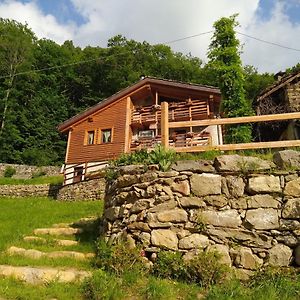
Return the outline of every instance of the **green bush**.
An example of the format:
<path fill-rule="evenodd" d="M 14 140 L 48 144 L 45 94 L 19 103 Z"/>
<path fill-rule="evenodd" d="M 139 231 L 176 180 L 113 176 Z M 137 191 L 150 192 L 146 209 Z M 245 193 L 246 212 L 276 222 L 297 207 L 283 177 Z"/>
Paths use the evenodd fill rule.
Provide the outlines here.
<path fill-rule="evenodd" d="M 103 299 L 116 300 L 123 299 L 124 295 L 121 284 L 122 280 L 111 275 L 102 270 L 98 270 L 93 272 L 93 276 L 84 282 L 83 287 L 83 291 L 85 299 L 94 300 Z"/>
<path fill-rule="evenodd" d="M 181 252 L 162 251 L 158 253 L 157 261 L 154 263 L 153 270 L 153 274 L 158 277 L 169 279 L 182 280 L 184 280 L 186 276 L 186 265 L 183 260 Z"/>
<path fill-rule="evenodd" d="M 200 253 L 190 260 L 184 260 L 181 253 L 175 252 L 161 251 L 158 255 L 157 261 L 155 263 L 153 269 L 153 275 L 164 278 L 177 280 L 189 283 L 196 283 L 203 287 L 207 287 L 212 285 L 221 283 L 226 280 L 229 271 L 228 267 L 220 263 L 220 258 L 219 254 L 212 252 L 202 252 Z"/>
<path fill-rule="evenodd" d="M 101 239 L 98 243 L 96 251 L 96 265 L 104 270 L 109 272 L 114 273 L 119 276 L 123 275 L 129 271 L 133 272 L 137 272 L 140 274 L 146 274 L 148 271 L 143 260 L 141 253 L 141 249 L 137 248 L 132 248 L 126 243 L 119 243 L 115 245 L 108 245 L 105 241 Z"/>
<path fill-rule="evenodd" d="M 32 178 L 36 178 L 41 177 L 47 175 L 47 173 L 43 170 L 37 170 L 39 171 L 35 172 L 32 174 Z"/>
<path fill-rule="evenodd" d="M 10 166 L 7 166 L 4 171 L 4 172 L 3 176 L 7 178 L 11 178 L 12 176 L 16 174 L 16 169 Z"/>

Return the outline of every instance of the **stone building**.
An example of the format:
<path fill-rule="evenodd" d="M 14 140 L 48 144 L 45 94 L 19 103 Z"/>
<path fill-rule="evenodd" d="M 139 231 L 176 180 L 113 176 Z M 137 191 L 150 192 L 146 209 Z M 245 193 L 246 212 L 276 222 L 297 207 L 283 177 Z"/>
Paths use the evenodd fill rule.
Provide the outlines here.
<path fill-rule="evenodd" d="M 281 113 L 296 112 L 300 112 L 300 71 L 290 74 L 280 73 L 276 74 L 277 80 L 274 84 L 266 88 L 257 98 L 256 109 L 257 115 L 277 114 Z M 300 135 L 300 124 L 298 120 L 288 121 L 262 124 L 257 127 L 258 137 L 259 141 L 284 140 L 292 140 L 299 139 Z"/>

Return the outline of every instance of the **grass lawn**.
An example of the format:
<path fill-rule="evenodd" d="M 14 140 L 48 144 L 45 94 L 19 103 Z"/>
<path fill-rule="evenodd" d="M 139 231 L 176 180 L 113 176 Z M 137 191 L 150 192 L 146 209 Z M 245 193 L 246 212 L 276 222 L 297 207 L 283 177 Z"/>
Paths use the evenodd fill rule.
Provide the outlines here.
<path fill-rule="evenodd" d="M 0 185 L 25 185 L 44 184 L 62 184 L 63 182 L 63 176 L 61 175 L 57 175 L 59 176 L 43 176 L 27 179 L 20 179 L 5 177 L 0 177 Z"/>

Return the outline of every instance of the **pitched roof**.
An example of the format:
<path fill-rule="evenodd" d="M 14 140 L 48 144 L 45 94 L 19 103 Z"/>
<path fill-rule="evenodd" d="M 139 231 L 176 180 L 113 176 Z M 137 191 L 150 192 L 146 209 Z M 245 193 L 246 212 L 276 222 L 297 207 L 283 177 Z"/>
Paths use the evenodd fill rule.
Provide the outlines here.
<path fill-rule="evenodd" d="M 154 84 L 158 84 L 170 87 L 174 87 L 183 89 L 187 89 L 191 90 L 196 91 L 208 92 L 216 94 L 220 94 L 220 90 L 216 87 L 205 85 L 196 84 L 188 83 L 166 79 L 160 79 L 152 77 L 145 77 L 134 84 L 123 89 L 93 106 L 76 115 L 60 124 L 57 127 L 60 132 L 64 132 L 68 130 L 70 126 L 71 126 L 81 120 L 86 118 L 104 107 L 117 100 L 123 98 L 132 93 L 136 90 L 144 86 Z"/>
<path fill-rule="evenodd" d="M 296 78 L 300 78 L 300 71 L 296 72 L 294 72 L 294 73 L 283 76 L 282 78 L 277 81 L 272 85 L 268 87 L 263 91 L 260 94 L 257 99 L 257 103 L 258 102 L 266 97 L 270 96 L 272 94 L 281 88 L 285 86 L 296 79 Z"/>

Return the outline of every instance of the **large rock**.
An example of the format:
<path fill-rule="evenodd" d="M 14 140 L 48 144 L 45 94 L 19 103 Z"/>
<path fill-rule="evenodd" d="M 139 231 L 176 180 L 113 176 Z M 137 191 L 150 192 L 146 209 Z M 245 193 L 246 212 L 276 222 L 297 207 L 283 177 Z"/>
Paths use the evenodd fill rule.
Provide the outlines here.
<path fill-rule="evenodd" d="M 173 231 L 166 229 L 156 229 L 158 230 L 153 230 L 151 236 L 151 243 L 155 246 L 172 250 L 177 250 L 178 248 L 178 239 L 176 233 L 173 232 Z"/>
<path fill-rule="evenodd" d="M 300 245 L 298 246 L 297 246 L 294 253 L 295 258 L 295 262 L 299 267 L 300 265 Z"/>
<path fill-rule="evenodd" d="M 251 249 L 244 247 L 240 247 L 242 248 L 239 248 L 236 254 L 235 263 L 236 266 L 242 268 L 246 269 L 255 270 L 259 268 L 263 263 L 263 260 L 259 258 L 254 254 L 252 253 Z"/>
<path fill-rule="evenodd" d="M 245 187 L 245 182 L 244 184 L 243 178 L 234 176 L 227 176 L 226 179 L 227 185 L 229 192 L 233 197 L 237 198 L 243 196 Z"/>
<path fill-rule="evenodd" d="M 280 204 L 280 202 L 272 197 L 272 196 L 267 194 L 263 195 L 258 194 L 250 197 L 247 200 L 248 207 L 249 209 L 258 208 L 279 208 Z"/>
<path fill-rule="evenodd" d="M 265 235 L 254 232 L 249 230 L 237 229 L 224 228 L 220 229 L 214 229 L 208 228 L 206 231 L 210 238 L 219 243 L 228 243 L 229 240 L 234 243 L 238 243 L 248 247 L 254 247 L 268 249 L 272 247 L 272 238 Z"/>
<path fill-rule="evenodd" d="M 260 159 L 261 158 L 235 155 L 223 155 L 215 158 L 214 165 L 217 170 L 222 172 L 226 171 L 233 172 L 237 172 L 241 171 L 244 172 L 255 171 L 268 170 L 274 167 L 274 165 L 272 162 Z"/>
<path fill-rule="evenodd" d="M 187 250 L 197 248 L 206 248 L 209 244 L 209 240 L 207 236 L 195 233 L 189 236 L 185 237 L 180 240 L 179 241 L 179 248 L 181 249 L 185 249 Z"/>
<path fill-rule="evenodd" d="M 210 173 L 211 172 L 215 172 L 215 170 L 213 166 L 213 162 L 212 161 L 202 160 L 192 161 L 194 160 L 187 160 L 183 161 L 178 161 L 172 165 L 172 169 L 180 172 L 183 171 L 202 172 L 206 172 Z"/>
<path fill-rule="evenodd" d="M 216 252 L 220 255 L 220 259 L 218 260 L 221 264 L 225 264 L 226 265 L 231 266 L 232 263 L 231 258 L 229 254 L 229 250 L 228 246 L 220 244 L 213 244 L 215 245 L 208 246 L 206 250 L 208 252 Z"/>
<path fill-rule="evenodd" d="M 286 196 L 299 197 L 300 197 L 300 178 L 296 178 L 298 179 L 290 181 L 286 184 L 284 191 L 284 193 Z"/>
<path fill-rule="evenodd" d="M 275 209 L 267 209 L 260 208 L 256 209 L 248 210 L 246 214 L 245 220 L 248 224 L 252 228 L 260 230 L 276 229 L 279 228 L 279 220 L 278 211 Z"/>
<path fill-rule="evenodd" d="M 254 194 L 257 193 L 279 193 L 283 190 L 281 190 L 280 179 L 278 176 L 268 175 L 270 176 L 260 176 L 249 178 L 248 184 L 247 188 L 249 192 Z"/>
<path fill-rule="evenodd" d="M 242 223 L 240 216 L 236 210 L 225 210 L 223 211 L 202 211 L 198 216 L 199 221 L 203 222 L 203 223 L 212 225 L 216 226 L 234 228 L 239 227 Z"/>
<path fill-rule="evenodd" d="M 278 244 L 269 250 L 269 257 L 268 261 L 269 265 L 274 266 L 288 266 L 291 260 L 292 255 L 292 251 L 289 247 L 282 244 Z"/>
<path fill-rule="evenodd" d="M 185 196 L 188 196 L 190 193 L 190 186 L 188 181 L 186 180 L 182 181 L 178 181 L 173 183 L 171 187 L 171 188 L 173 191 L 178 192 Z"/>
<path fill-rule="evenodd" d="M 191 176 L 190 180 L 192 193 L 198 196 L 204 196 L 217 194 L 221 194 L 221 176 L 219 175 L 212 174 L 206 173 L 202 173 L 204 174 L 195 174 Z"/>
<path fill-rule="evenodd" d="M 178 223 L 187 222 L 188 218 L 187 213 L 185 210 L 181 209 L 176 209 L 172 210 L 164 211 L 157 213 L 157 220 L 161 222 L 169 222 Z"/>
<path fill-rule="evenodd" d="M 284 218 L 291 219 L 295 219 L 299 220 L 300 218 L 300 198 L 295 198 L 297 199 L 292 199 L 288 200 L 284 206 L 282 213 L 282 217 Z"/>
<path fill-rule="evenodd" d="M 205 207 L 206 205 L 204 201 L 200 198 L 190 196 L 192 197 L 183 197 L 179 199 L 179 202 L 182 207 L 187 208 L 198 208 Z"/>
<path fill-rule="evenodd" d="M 281 168 L 287 168 L 300 169 L 300 153 L 299 151 L 289 150 L 284 150 L 282 151 L 281 151 L 274 153 L 273 158 L 274 163 Z"/>

